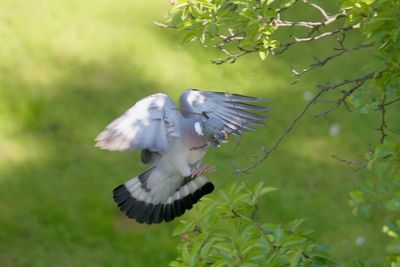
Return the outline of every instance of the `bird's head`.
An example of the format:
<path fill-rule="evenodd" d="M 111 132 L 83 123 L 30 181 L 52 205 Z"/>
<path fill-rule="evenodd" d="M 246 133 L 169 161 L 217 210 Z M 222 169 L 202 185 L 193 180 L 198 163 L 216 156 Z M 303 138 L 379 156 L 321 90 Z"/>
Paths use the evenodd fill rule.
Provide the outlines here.
<path fill-rule="evenodd" d="M 204 134 L 207 139 L 213 147 L 219 146 L 219 142 L 227 142 L 228 140 L 228 135 L 227 131 L 226 131 L 223 123 L 221 119 L 215 118 L 210 118 L 205 121 L 204 122 Z"/>

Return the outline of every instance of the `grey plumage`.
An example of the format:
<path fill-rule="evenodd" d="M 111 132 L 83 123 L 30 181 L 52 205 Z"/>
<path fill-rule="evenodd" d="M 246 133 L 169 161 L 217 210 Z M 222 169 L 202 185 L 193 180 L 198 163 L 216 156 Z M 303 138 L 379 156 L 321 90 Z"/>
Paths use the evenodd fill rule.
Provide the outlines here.
<path fill-rule="evenodd" d="M 181 215 L 195 204 L 203 195 L 211 193 L 215 187 L 202 174 L 200 166 L 209 146 L 216 146 L 227 139 L 227 134 L 240 135 L 249 130 L 254 130 L 256 125 L 263 125 L 264 116 L 253 112 L 267 111 L 265 107 L 249 103 L 259 103 L 263 99 L 229 93 L 202 91 L 194 89 L 186 89 L 180 97 L 180 109 L 178 109 L 167 95 L 160 93 L 149 96 L 139 101 L 121 116 L 112 122 L 96 137 L 96 147 L 113 151 L 142 150 L 141 161 L 151 166 L 147 171 L 138 176 L 133 178 L 113 190 L 114 199 L 122 211 L 129 217 L 134 219 L 140 223 L 159 223 L 163 221 L 169 221 Z"/>

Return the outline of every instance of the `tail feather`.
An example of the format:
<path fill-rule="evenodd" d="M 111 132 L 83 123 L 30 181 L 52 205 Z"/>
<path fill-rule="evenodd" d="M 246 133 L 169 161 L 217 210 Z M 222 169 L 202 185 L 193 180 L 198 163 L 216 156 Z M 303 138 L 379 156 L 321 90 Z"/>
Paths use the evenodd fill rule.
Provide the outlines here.
<path fill-rule="evenodd" d="M 188 177 L 179 182 L 174 190 L 167 199 L 156 201 L 154 198 L 152 188 L 148 188 L 148 186 L 154 183 L 147 183 L 147 179 L 151 178 L 151 169 L 144 173 L 115 188 L 113 192 L 114 199 L 120 209 L 130 218 L 135 219 L 138 223 L 156 224 L 164 221 L 168 222 L 184 214 L 186 210 L 190 210 L 201 198 L 203 196 L 212 192 L 214 188 L 213 184 L 207 180 L 204 176 Z"/>

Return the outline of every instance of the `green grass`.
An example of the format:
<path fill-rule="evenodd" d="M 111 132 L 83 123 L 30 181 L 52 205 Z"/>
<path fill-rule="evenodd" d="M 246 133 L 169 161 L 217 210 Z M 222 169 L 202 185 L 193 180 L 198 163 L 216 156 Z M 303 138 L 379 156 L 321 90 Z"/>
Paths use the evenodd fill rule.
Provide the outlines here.
<path fill-rule="evenodd" d="M 10 0 L 0 3 L 0 197 L 0 267 L 21 266 L 164 266 L 176 256 L 175 246 L 178 241 L 170 236 L 176 222 L 153 226 L 140 225 L 125 218 L 114 205 L 111 195 L 112 188 L 146 169 L 138 162 L 138 153 L 104 152 L 93 147 L 95 136 L 112 120 L 140 98 L 155 92 L 165 92 L 177 99 L 181 91 L 187 87 L 230 91 L 265 97 L 271 107 L 268 126 L 242 138 L 236 150 L 234 142 L 209 152 L 207 162 L 216 165 L 219 171 L 209 176 L 219 189 L 232 181 L 263 181 L 281 190 L 266 197 L 260 214 L 265 221 L 283 223 L 296 218 L 309 217 L 307 226 L 316 230 L 317 241 L 331 246 L 334 258 L 347 267 L 355 256 L 366 259 L 369 266 L 379 266 L 378 262 L 383 255 L 385 239 L 381 233 L 379 218 L 368 221 L 352 215 L 348 203 L 348 192 L 359 187 L 368 172 L 364 171 L 346 175 L 350 167 L 331 158 L 332 154 L 351 159 L 364 159 L 368 144 L 375 144 L 379 135 L 372 130 L 378 125 L 370 116 L 340 110 L 323 119 L 315 119 L 312 115 L 327 106 L 322 104 L 314 108 L 287 138 L 276 152 L 251 175 L 232 174 L 231 161 L 240 166 L 248 166 L 261 145 L 270 146 L 301 110 L 305 103 L 303 96 L 304 91 L 313 91 L 318 82 L 333 81 L 357 75 L 362 69 L 363 61 L 340 59 L 335 66 L 307 76 L 300 84 L 291 87 L 290 64 L 306 66 L 314 52 L 326 53 L 327 42 L 307 48 L 302 47 L 283 56 L 262 62 L 255 56 L 249 56 L 236 64 L 218 66 L 210 64 L 209 59 L 216 56 L 213 51 L 191 45 L 181 47 L 178 34 L 155 27 L 152 21 L 161 19 L 168 7 L 168 1 L 102 0 L 18 1 Z M 342 131 L 334 138 L 327 133 L 332 123 L 340 123 Z M 356 245 L 355 241 L 360 236 L 366 240 L 362 245 Z M 363 59 L 366 55 L 359 51 L 358 58 Z"/>

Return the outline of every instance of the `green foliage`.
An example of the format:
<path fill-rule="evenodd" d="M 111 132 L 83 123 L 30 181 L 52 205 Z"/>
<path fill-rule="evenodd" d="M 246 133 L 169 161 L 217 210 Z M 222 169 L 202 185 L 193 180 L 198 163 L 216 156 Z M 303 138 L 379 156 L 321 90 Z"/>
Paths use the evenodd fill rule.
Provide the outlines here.
<path fill-rule="evenodd" d="M 216 48 L 226 54 L 227 58 L 214 61 L 214 63 L 233 63 L 238 58 L 249 53 L 257 52 L 263 61 L 270 54 L 274 55 L 282 53 L 295 44 L 311 42 L 339 33 L 343 33 L 343 39 L 338 41 L 341 50 L 348 58 L 347 62 L 351 62 L 352 58 L 344 41 L 347 31 L 357 31 L 363 47 L 370 47 L 372 57 L 364 61 L 365 67 L 361 70 L 368 75 L 354 83 L 354 87 L 342 91 L 344 97 L 337 99 L 337 106 L 349 104 L 361 113 L 378 114 L 379 144 L 372 147 L 367 159 L 367 167 L 375 176 L 370 179 L 365 179 L 364 187 L 350 193 L 350 202 L 355 214 L 362 214 L 368 217 L 377 214 L 381 217 L 384 232 L 392 238 L 393 242 L 388 245 L 388 262 L 400 264 L 400 239 L 398 234 L 400 218 L 400 162 L 399 153 L 400 141 L 398 124 L 388 125 L 387 115 L 392 105 L 400 104 L 400 0 L 336 0 L 339 7 L 336 14 L 330 16 L 321 6 L 310 4 L 310 7 L 316 8 L 323 18 L 319 23 L 310 18 L 309 22 L 296 20 L 294 13 L 301 13 L 302 7 L 298 3 L 309 4 L 309 1 L 250 0 L 246 1 L 234 0 L 225 1 L 217 0 L 188 0 L 179 2 L 171 10 L 168 26 L 184 32 L 183 42 L 198 40 L 202 45 Z M 287 39 L 292 33 L 287 27 L 304 27 L 306 34 L 300 31 L 302 38 Z M 304 73 L 322 66 L 338 55 L 333 55 L 325 60 L 317 60 Z M 323 27 L 344 17 L 344 22 L 333 24 L 333 29 Z M 294 72 L 294 76 L 300 77 L 303 73 Z M 361 262 L 357 260 L 356 265 L 361 267 Z M 331 88 L 342 88 L 342 84 Z M 281 20 L 283 12 L 286 20 Z M 350 85 L 345 79 L 343 84 Z M 278 30 L 285 34 L 277 34 Z M 285 12 L 292 9 L 292 13 Z"/>
<path fill-rule="evenodd" d="M 345 1 L 344 5 L 352 8 L 352 15 L 349 20 L 361 23 L 361 31 L 374 46 L 375 61 L 368 68 L 376 73 L 375 82 L 371 85 L 364 88 L 353 96 L 353 104 L 361 108 L 361 112 L 367 112 L 381 110 L 381 143 L 375 147 L 372 155 L 369 160 L 368 169 L 375 173 L 375 178 L 367 180 L 363 188 L 350 194 L 351 198 L 350 204 L 354 207 L 356 213 L 360 212 L 369 217 L 373 211 L 383 218 L 383 232 L 393 239 L 387 247 L 388 254 L 387 259 L 391 264 L 400 264 L 400 240 L 399 236 L 400 210 L 400 140 L 398 134 L 397 126 L 390 128 L 385 121 L 385 106 L 392 101 L 400 96 L 400 1 L 376 0 L 377 1 Z M 386 130 L 392 131 L 393 135 L 390 140 L 386 140 Z"/>
<path fill-rule="evenodd" d="M 384 223 L 383 232 L 392 239 L 387 247 L 388 255 L 386 259 L 393 264 L 400 264 L 400 222 L 399 218 L 400 208 L 400 143 L 386 142 L 377 146 L 368 165 L 369 169 L 374 172 L 376 176 L 372 179 L 368 179 L 365 185 L 361 190 L 350 193 L 351 198 L 350 203 L 353 207 L 355 214 L 360 213 L 366 216 L 371 216 L 371 212 L 376 213 L 383 218 Z"/>
<path fill-rule="evenodd" d="M 264 195 L 277 189 L 266 187 L 262 182 L 252 186 L 247 183 L 233 183 L 223 190 L 202 200 L 174 231 L 174 236 L 180 236 L 181 242 L 178 248 L 180 255 L 176 260 L 170 263 L 170 267 L 199 266 L 246 266 L 250 267 L 255 266 L 331 266 L 335 265 L 328 254 L 327 247 L 316 244 L 312 236 L 312 231 L 300 229 L 304 219 L 296 220 L 284 226 L 260 222 L 257 217 L 259 199 Z"/>
<path fill-rule="evenodd" d="M 361 111 L 365 112 L 377 110 L 383 99 L 393 99 L 400 96 L 400 14 L 400 1 L 379 0 L 375 1 L 371 0 L 367 1 L 354 1 L 344 1 L 343 7 L 350 8 L 349 23 L 361 23 L 361 33 L 366 36 L 367 40 L 374 45 L 374 49 L 373 54 L 375 59 L 367 68 L 375 73 L 375 83 L 365 87 L 360 91 L 353 95 L 353 104 L 358 107 L 362 107 Z"/>
<path fill-rule="evenodd" d="M 193 1 L 179 1 L 170 11 L 171 20 L 169 22 L 170 26 L 185 31 L 182 41 L 185 42 L 198 40 L 203 46 L 212 46 L 221 49 L 222 47 L 233 52 L 248 51 L 258 51 L 261 59 L 265 59 L 269 53 L 279 46 L 279 41 L 271 37 L 278 28 L 270 23 L 274 18 L 279 10 L 288 8 L 296 2 L 294 0 L 286 1 L 280 1 L 270 0 L 266 1 L 252 0 L 245 1 L 237 0 L 217 0 L 213 1 L 201 0 L 195 0 Z M 225 47 L 228 42 L 229 46 Z"/>

